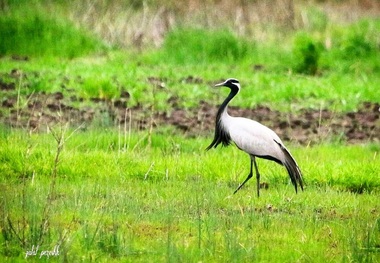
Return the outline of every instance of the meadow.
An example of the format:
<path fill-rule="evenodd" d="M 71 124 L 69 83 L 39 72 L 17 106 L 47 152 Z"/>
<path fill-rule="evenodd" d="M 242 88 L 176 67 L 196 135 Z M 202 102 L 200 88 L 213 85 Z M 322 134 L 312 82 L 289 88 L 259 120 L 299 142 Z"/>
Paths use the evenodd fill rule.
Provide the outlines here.
<path fill-rule="evenodd" d="M 215 12 L 204 20 L 205 14 L 195 8 L 192 17 L 183 10 L 191 5 L 202 5 L 197 1 L 165 1 L 162 9 L 155 0 L 140 5 L 138 1 L 100 1 L 81 5 L 79 1 L 5 1 L 1 7 L 0 26 L 0 145 L 0 262 L 323 262 L 380 262 L 380 209 L 379 114 L 375 111 L 380 101 L 380 55 L 379 44 L 380 20 L 359 9 L 355 10 L 363 16 L 339 21 L 335 13 L 318 2 L 305 4 L 294 0 L 295 17 L 292 23 L 279 26 L 284 20 L 284 12 L 255 26 L 243 21 L 237 30 L 233 12 L 225 13 L 226 21 L 221 25 L 221 13 Z M 295 193 L 284 168 L 270 161 L 257 160 L 266 187 L 257 198 L 254 178 L 234 196 L 233 191 L 246 177 L 249 167 L 249 156 L 232 146 L 204 151 L 213 138 L 213 128 L 189 132 L 154 120 L 158 115 L 170 118 L 173 111 L 195 112 L 206 101 L 211 107 L 219 105 L 227 94 L 227 90 L 210 88 L 216 83 L 228 77 L 239 78 L 243 89 L 232 103 L 236 108 L 247 110 L 265 106 L 282 114 L 301 114 L 304 109 L 330 112 L 337 115 L 360 112 L 366 104 L 373 105 L 374 126 L 370 137 L 348 142 L 345 135 L 328 132 L 316 140 L 299 140 L 295 136 L 285 142 L 299 164 L 304 176 L 306 190 Z M 158 17 L 165 17 L 168 26 L 159 38 L 148 29 L 164 23 Z M 217 6 L 219 11 L 229 10 L 228 1 L 209 1 L 204 10 Z M 124 121 L 111 115 L 120 103 L 126 115 Z M 83 120 L 73 115 L 94 112 L 93 118 Z M 360 8 L 349 1 L 341 1 L 341 7 Z M 258 8 L 255 4 L 242 1 L 243 8 Z M 354 120 L 349 128 L 361 129 Z M 332 129 L 319 119 L 321 128 Z M 127 23 L 121 18 L 128 13 Z M 31 120 L 40 122 L 33 126 Z M 21 13 L 27 7 L 27 15 Z"/>

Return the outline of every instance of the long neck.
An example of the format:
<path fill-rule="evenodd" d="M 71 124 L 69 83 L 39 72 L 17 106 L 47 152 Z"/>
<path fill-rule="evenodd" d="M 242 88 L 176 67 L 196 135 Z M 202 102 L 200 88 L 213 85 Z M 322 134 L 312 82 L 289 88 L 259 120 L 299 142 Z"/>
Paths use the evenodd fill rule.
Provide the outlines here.
<path fill-rule="evenodd" d="M 213 147 L 217 147 L 221 142 L 223 146 L 228 146 L 230 143 L 231 138 L 228 132 L 224 127 L 222 123 L 222 117 L 224 114 L 228 114 L 227 111 L 228 105 L 229 103 L 232 99 L 238 92 L 238 90 L 231 90 L 231 91 L 227 97 L 223 102 L 219 108 L 217 113 L 215 127 L 215 131 L 214 138 L 212 142 L 206 149 L 207 150 L 211 149 Z"/>
<path fill-rule="evenodd" d="M 235 97 L 238 92 L 239 91 L 231 90 L 231 92 L 229 94 L 220 106 L 217 113 L 216 120 L 216 126 L 221 120 L 221 118 L 223 114 L 227 114 L 228 105 L 230 101 Z"/>

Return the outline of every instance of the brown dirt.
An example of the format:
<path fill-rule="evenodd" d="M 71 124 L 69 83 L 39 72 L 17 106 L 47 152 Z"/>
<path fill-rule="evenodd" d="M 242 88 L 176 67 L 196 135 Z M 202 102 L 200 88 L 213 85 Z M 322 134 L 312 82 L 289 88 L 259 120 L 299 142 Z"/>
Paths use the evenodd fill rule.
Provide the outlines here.
<path fill-rule="evenodd" d="M 59 122 L 68 123 L 73 127 L 91 128 L 91 126 L 114 126 L 131 127 L 136 130 L 140 130 L 168 125 L 174 126 L 178 131 L 190 136 L 208 135 L 212 136 L 217 107 L 201 101 L 198 108 L 189 110 L 178 108 L 176 99 L 171 99 L 167 102 L 172 106 L 172 110 L 167 112 L 154 112 L 149 108 L 138 106 L 127 108 L 130 95 L 126 90 L 120 94 L 120 98 L 112 101 L 95 98 L 85 106 L 84 100 L 75 95 L 67 96 L 60 92 L 49 94 L 42 93 L 32 94 L 22 99 L 18 99 L 15 90 L 15 85 L 11 83 L 6 83 L 0 80 L 0 122 L 11 127 L 22 128 L 34 131 L 43 131 Z M 351 143 L 380 142 L 380 103 L 365 102 L 357 112 L 339 113 L 323 110 L 306 109 L 296 113 L 287 113 L 276 111 L 264 106 L 258 106 L 253 109 L 246 109 L 235 107 L 229 107 L 229 113 L 233 116 L 240 116 L 254 119 L 273 129 L 283 140 L 298 142 L 304 144 L 329 140 L 345 140 Z M 191 79 L 192 82 L 198 79 Z"/>
<path fill-rule="evenodd" d="M 244 109 L 236 107 L 229 107 L 229 113 L 233 116 L 240 116 L 250 118 L 260 122 L 274 130 L 283 140 L 294 141 L 304 144 L 312 142 L 320 142 L 328 140 L 346 140 L 353 143 L 366 142 L 373 141 L 380 142 L 380 107 L 379 103 L 370 103 L 368 102 L 363 104 L 362 108 L 356 112 L 340 113 L 336 113 L 326 110 L 313 110 L 309 109 L 296 113 L 285 113 L 273 110 L 264 106 L 258 106 L 253 109 Z M 195 134 L 200 131 L 209 131 L 214 129 L 214 121 L 217 111 L 217 107 L 202 101 L 199 108 L 189 112 L 185 110 L 177 109 L 172 112 L 168 115 L 162 114 L 159 119 L 166 123 L 170 124 L 188 133 Z"/>

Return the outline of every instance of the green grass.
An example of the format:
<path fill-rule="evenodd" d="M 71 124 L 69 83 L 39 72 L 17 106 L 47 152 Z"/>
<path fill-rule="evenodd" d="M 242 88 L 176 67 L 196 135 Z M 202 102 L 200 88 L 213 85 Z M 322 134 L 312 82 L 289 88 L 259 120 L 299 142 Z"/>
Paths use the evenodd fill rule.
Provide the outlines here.
<path fill-rule="evenodd" d="M 325 108 L 335 111 L 348 111 L 358 109 L 363 101 L 378 102 L 380 98 L 380 90 L 376 87 L 379 80 L 379 75 L 362 72 L 358 73 L 345 73 L 332 71 L 320 76 L 309 76 L 285 72 L 261 71 L 253 71 L 252 65 L 244 63 L 237 65 L 215 63 L 195 65 L 151 64 L 133 54 L 124 55 L 114 51 L 110 56 L 87 58 L 81 58 L 73 60 L 37 59 L 27 62 L 13 61 L 9 59 L 2 59 L 0 70 L 3 81 L 15 83 L 21 94 L 26 95 L 38 92 L 50 92 L 61 91 L 68 96 L 72 95 L 67 89 L 86 100 L 94 97 L 110 99 L 118 99 L 122 90 L 128 91 L 131 96 L 128 102 L 129 107 L 140 104 L 149 107 L 153 104 L 157 104 L 155 108 L 161 111 L 170 111 L 170 105 L 166 101 L 172 97 L 180 98 L 178 102 L 180 108 L 196 108 L 202 99 L 212 104 L 219 105 L 226 95 L 227 91 L 211 89 L 211 85 L 229 77 L 239 78 L 242 86 L 242 92 L 231 103 L 235 106 L 251 108 L 260 104 L 284 111 L 295 110 L 305 108 L 312 108 L 316 109 Z M 14 69 L 20 69 L 25 75 L 20 79 L 13 79 L 6 76 Z M 154 84 L 148 81 L 148 77 L 155 77 L 164 83 L 164 88 L 156 88 Z M 189 83 L 183 80 L 189 76 L 201 78 L 201 83 Z"/>
<path fill-rule="evenodd" d="M 233 147 L 204 152 L 209 141 L 203 138 L 186 139 L 181 136 L 166 136 L 153 134 L 150 147 L 145 133 L 126 136 L 115 131 L 75 132 L 65 143 L 58 166 L 54 199 L 47 201 L 51 184 L 57 143 L 50 134 L 28 135 L 24 132 L 3 130 L 0 139 L 1 146 L 0 155 L 2 173 L 8 176 L 1 179 L 2 240 L 1 255 L 2 261 L 24 260 L 25 252 L 40 243 L 40 251 L 53 249 L 55 245 L 60 244 L 58 260 L 79 261 L 122 261 L 133 262 L 166 261 L 248 262 L 255 260 L 262 262 L 326 261 L 343 262 L 348 261 L 375 262 L 379 254 L 380 231 L 379 216 L 380 207 L 378 202 L 380 190 L 378 146 L 322 145 L 304 148 L 289 146 L 302 168 L 307 185 L 305 191 L 296 195 L 287 177 L 285 169 L 269 161 L 258 161 L 264 180 L 269 184 L 269 190 L 263 190 L 260 198 L 255 197 L 255 185 L 253 180 L 234 196 L 233 191 L 245 177 L 249 167 L 248 156 Z M 41 221 L 47 206 L 49 208 L 47 229 L 42 242 L 39 238 Z M 365 186 L 359 194 L 354 190 L 359 186 Z"/>
<path fill-rule="evenodd" d="M 0 43 L 0 56 L 9 55 L 20 57 L 61 57 L 72 58 L 101 52 L 106 50 L 106 45 L 94 36 L 82 29 L 76 27 L 65 19 L 61 19 L 51 14 L 54 10 L 49 12 L 35 11 L 34 7 L 18 10 L 18 9 L 5 12 L 0 12 L 0 35 L 2 40 Z"/>
<path fill-rule="evenodd" d="M 225 30 L 209 31 L 201 29 L 178 28 L 169 32 L 164 41 L 161 52 L 158 59 L 174 63 L 182 64 L 197 63 L 208 63 L 217 61 L 227 63 L 227 62 L 234 63 L 244 60 L 247 56 L 252 54 L 255 51 L 254 47 L 256 43 L 250 42 L 243 38 L 239 38 L 225 28 Z"/>

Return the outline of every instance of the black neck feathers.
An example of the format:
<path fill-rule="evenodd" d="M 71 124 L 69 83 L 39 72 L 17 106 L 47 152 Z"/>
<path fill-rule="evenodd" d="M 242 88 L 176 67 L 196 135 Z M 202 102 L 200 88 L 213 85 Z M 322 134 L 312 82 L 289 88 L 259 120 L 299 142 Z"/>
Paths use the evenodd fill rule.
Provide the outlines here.
<path fill-rule="evenodd" d="M 224 126 L 223 127 L 222 118 L 221 120 L 223 113 L 228 110 L 227 109 L 228 104 L 231 100 L 238 92 L 240 90 L 231 88 L 231 91 L 219 108 L 217 113 L 215 127 L 215 131 L 214 138 L 212 142 L 206 149 L 207 150 L 211 149 L 212 147 L 216 148 L 221 142 L 223 146 L 227 146 L 230 144 L 231 140 L 230 134 L 228 132 Z"/>

